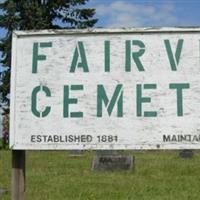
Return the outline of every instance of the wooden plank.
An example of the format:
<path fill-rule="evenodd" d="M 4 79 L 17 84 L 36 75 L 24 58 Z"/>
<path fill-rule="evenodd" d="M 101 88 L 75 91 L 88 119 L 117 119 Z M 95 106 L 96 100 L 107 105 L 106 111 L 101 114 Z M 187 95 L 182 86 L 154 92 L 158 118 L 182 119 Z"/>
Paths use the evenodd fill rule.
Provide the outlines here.
<path fill-rule="evenodd" d="M 57 35 L 55 36 L 62 35 L 67 35 L 86 34 L 100 34 L 98 33 L 105 34 L 121 34 L 126 33 L 124 34 L 131 33 L 176 33 L 193 33 L 198 32 L 200 31 L 200 27 L 157 27 L 159 28 L 151 27 L 146 27 L 142 28 L 117 28 L 107 29 L 103 28 L 89 29 L 74 29 L 66 30 L 68 29 L 60 30 L 50 30 L 30 31 L 31 30 L 23 31 L 14 31 L 13 33 L 17 35 L 19 37 L 21 37 L 26 36 L 24 37 L 31 36 L 40 36 Z"/>
<path fill-rule="evenodd" d="M 126 29 L 112 30 L 114 29 L 85 31 L 69 32 L 50 31 L 24 32 L 17 32 L 13 34 L 11 90 L 10 123 L 10 145 L 11 149 L 42 150 L 65 150 L 79 150 L 94 149 L 98 150 L 143 149 L 200 149 L 200 103 L 199 37 L 200 29 L 175 29 L 171 28 L 151 29 L 145 28 L 143 29 Z"/>
<path fill-rule="evenodd" d="M 25 198 L 25 151 L 23 150 L 13 150 L 12 153 L 12 183 L 11 187 L 12 191 L 12 200 L 24 200 Z"/>

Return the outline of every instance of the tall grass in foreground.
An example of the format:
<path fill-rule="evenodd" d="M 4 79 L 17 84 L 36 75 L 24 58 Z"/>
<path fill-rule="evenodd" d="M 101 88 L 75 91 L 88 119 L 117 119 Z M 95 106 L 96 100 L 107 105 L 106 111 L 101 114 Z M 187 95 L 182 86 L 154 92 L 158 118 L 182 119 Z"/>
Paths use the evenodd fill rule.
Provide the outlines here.
<path fill-rule="evenodd" d="M 192 159 L 182 159 L 178 157 L 178 151 L 158 151 L 134 152 L 130 153 L 136 156 L 136 163 L 135 170 L 128 171 L 106 172 L 94 172 L 90 170 L 92 158 L 94 153 L 92 152 L 87 152 L 81 157 L 70 157 L 66 151 L 28 151 L 27 154 L 26 178 L 27 176 L 26 189 L 26 199 L 31 200 L 196 200 L 200 199 L 200 152 L 196 151 Z M 11 170 L 11 151 L 1 151 L 0 152 L 0 188 L 10 188 Z M 0 198 L 3 200 L 11 200 L 10 193 L 9 193 Z"/>

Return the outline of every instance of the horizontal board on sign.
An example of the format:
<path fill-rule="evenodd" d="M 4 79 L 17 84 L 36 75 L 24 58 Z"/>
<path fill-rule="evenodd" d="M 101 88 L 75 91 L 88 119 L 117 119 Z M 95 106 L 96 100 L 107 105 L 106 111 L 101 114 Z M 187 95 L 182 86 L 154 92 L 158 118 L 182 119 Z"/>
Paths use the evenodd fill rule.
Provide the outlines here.
<path fill-rule="evenodd" d="M 11 149 L 183 149 L 200 149 L 200 86 L 200 29 L 166 29 L 159 29 L 100 30 L 56 31 L 26 32 L 17 31 L 13 35 L 11 86 L 11 112 L 10 145 Z"/>

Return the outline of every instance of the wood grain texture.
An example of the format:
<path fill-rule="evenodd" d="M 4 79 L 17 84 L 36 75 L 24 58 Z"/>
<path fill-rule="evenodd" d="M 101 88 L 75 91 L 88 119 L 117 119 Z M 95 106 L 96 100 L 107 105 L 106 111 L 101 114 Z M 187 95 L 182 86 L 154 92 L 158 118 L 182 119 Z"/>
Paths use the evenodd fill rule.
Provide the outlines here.
<path fill-rule="evenodd" d="M 200 52 L 199 48 L 200 42 L 200 29 L 186 29 L 170 28 L 155 29 L 145 28 L 147 29 L 88 30 L 25 32 L 16 31 L 13 36 L 12 61 L 11 106 L 10 148 L 15 149 L 183 149 L 200 149 Z M 117 117 L 116 104 L 110 117 L 105 107 L 101 118 L 97 117 L 97 88 L 100 84 L 104 85 L 108 98 L 111 98 L 118 83 L 123 85 L 123 117 Z M 126 40 L 141 40 L 145 45 L 145 52 L 140 58 L 145 70 L 140 72 L 132 58 L 131 62 L 131 72 L 125 72 L 126 53 L 125 44 Z M 83 112 L 83 118 L 63 118 L 63 91 L 64 85 L 78 85 L 83 85 L 83 91 L 70 91 L 70 98 L 78 98 L 78 103 L 69 106 L 70 112 L 77 111 Z M 137 96 L 136 89 L 138 84 L 156 84 L 157 89 L 142 89 L 142 96 L 151 98 L 151 103 L 142 103 L 142 111 L 157 111 L 157 117 L 137 117 Z M 69 72 L 78 40 L 82 41 L 85 49 L 89 72 L 83 72 L 83 68 L 77 68 L 74 74 Z M 51 106 L 51 111 L 45 118 L 37 118 L 31 111 L 31 99 L 32 91 L 37 86 L 47 86 L 51 92 L 51 97 L 47 97 L 43 92 L 38 93 L 37 100 L 37 109 L 43 111 L 46 106 Z M 174 55 L 179 38 L 184 40 L 177 71 L 172 71 L 164 42 L 168 38 Z M 38 73 L 32 74 L 33 43 L 52 42 L 52 48 L 39 48 L 39 54 L 45 55 L 47 59 L 43 61 L 38 61 Z M 190 89 L 183 89 L 183 116 L 177 117 L 177 97 L 176 90 L 168 88 L 171 83 L 189 83 Z M 110 72 L 104 72 L 104 42 L 110 40 Z M 84 142 L 61 142 L 70 135 L 92 136 L 92 141 Z M 54 142 L 31 142 L 31 136 L 59 136 L 59 142 Z M 119 140 L 111 142 L 98 142 L 98 136 L 117 136 Z M 130 51 L 135 52 L 139 51 L 139 47 L 133 45 Z M 163 141 L 163 136 L 170 137 L 170 141 Z"/>
<path fill-rule="evenodd" d="M 13 150 L 12 153 L 12 189 L 11 188 L 12 194 L 12 200 L 24 200 L 25 198 L 25 151 L 21 150 Z"/>

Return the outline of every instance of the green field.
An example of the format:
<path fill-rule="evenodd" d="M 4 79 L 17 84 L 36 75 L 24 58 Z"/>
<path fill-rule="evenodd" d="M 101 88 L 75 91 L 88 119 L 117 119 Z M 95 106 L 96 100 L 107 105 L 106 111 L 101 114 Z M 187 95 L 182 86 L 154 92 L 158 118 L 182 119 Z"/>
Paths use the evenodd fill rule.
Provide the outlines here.
<path fill-rule="evenodd" d="M 3 141 L 1 137 L 0 140 L 0 150 L 3 146 Z"/>
<path fill-rule="evenodd" d="M 192 159 L 182 159 L 178 157 L 178 151 L 158 151 L 138 152 L 132 153 L 136 158 L 136 165 L 135 170 L 124 172 L 93 172 L 90 170 L 93 153 L 87 152 L 81 157 L 71 157 L 66 151 L 46 151 L 48 152 L 40 151 L 27 151 L 26 175 L 27 179 L 26 184 L 26 199 L 31 200 L 196 200 L 200 199 L 200 152 L 196 151 Z M 10 188 L 11 170 L 11 155 L 10 151 L 4 151 L 0 150 L 0 188 Z M 0 198 L 2 200 L 11 200 L 10 193 L 9 191 L 8 193 Z"/>

